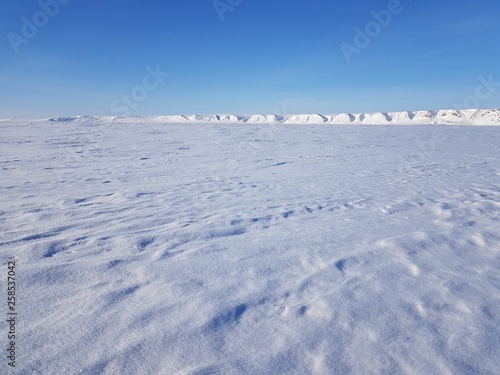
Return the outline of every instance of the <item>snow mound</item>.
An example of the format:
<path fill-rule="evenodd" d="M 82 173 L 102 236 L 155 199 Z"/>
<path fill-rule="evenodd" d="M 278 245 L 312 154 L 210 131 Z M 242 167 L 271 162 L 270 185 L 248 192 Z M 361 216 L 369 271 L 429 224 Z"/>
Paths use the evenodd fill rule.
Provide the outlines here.
<path fill-rule="evenodd" d="M 203 121 L 208 119 L 204 116 L 200 115 L 186 115 L 182 117 L 184 117 L 190 121 L 191 122 L 198 122 Z"/>
<path fill-rule="evenodd" d="M 212 115 L 214 116 L 210 116 L 208 119 L 209 122 L 231 122 L 236 123 L 234 122 L 239 122 L 241 118 L 241 116 L 231 115 Z"/>
<path fill-rule="evenodd" d="M 65 123 L 103 123 L 112 121 L 117 117 L 111 116 L 77 116 L 73 117 L 53 117 L 47 120 L 50 122 Z"/>
<path fill-rule="evenodd" d="M 77 120 L 79 118 L 77 117 L 53 117 L 55 118 L 51 118 L 47 121 L 54 122 L 73 122 Z"/>
<path fill-rule="evenodd" d="M 159 115 L 158 120 L 171 123 L 183 123 L 190 122 L 192 121 L 185 116 L 181 115 L 170 115 L 168 116 L 160 116 Z"/>
<path fill-rule="evenodd" d="M 354 121 L 357 118 L 353 115 L 348 113 L 340 113 L 342 114 L 333 115 L 331 121 L 332 124 L 348 124 Z"/>
<path fill-rule="evenodd" d="M 442 110 L 438 111 L 435 117 L 435 122 L 441 124 L 459 124 L 464 122 L 464 118 L 460 112 L 456 110 Z"/>
<path fill-rule="evenodd" d="M 428 124 L 432 124 L 433 122 L 433 115 L 431 111 L 427 110 L 420 110 L 422 111 L 417 111 L 413 112 L 412 124 L 413 123 Z"/>
<path fill-rule="evenodd" d="M 361 120 L 364 124 L 387 124 L 391 123 L 391 117 L 389 117 L 387 113 L 375 112 L 377 113 L 373 113 L 365 114 Z"/>
<path fill-rule="evenodd" d="M 263 115 L 260 114 L 256 115 L 252 115 L 247 118 L 245 122 L 248 123 L 274 123 L 278 122 L 277 117 L 274 115 Z"/>
<path fill-rule="evenodd" d="M 324 116 L 319 114 L 301 114 L 297 115 L 292 115 L 287 117 L 283 122 L 283 123 L 288 124 L 321 124 L 326 122 L 327 120 L 328 119 Z"/>
<path fill-rule="evenodd" d="M 498 109 L 494 109 L 492 110 L 480 111 L 476 111 L 475 114 L 474 122 L 477 124 L 481 124 L 490 125 L 500 124 L 500 110 Z"/>
<path fill-rule="evenodd" d="M 415 115 L 411 112 L 407 111 L 402 111 L 404 112 L 392 112 L 388 113 L 388 115 L 391 119 L 392 123 L 403 124 L 410 124 L 414 116 Z"/>

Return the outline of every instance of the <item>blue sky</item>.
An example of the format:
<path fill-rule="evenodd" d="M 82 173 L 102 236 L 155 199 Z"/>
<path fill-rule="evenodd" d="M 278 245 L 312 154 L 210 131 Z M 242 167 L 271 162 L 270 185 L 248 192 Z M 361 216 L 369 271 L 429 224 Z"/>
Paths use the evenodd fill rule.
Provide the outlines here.
<path fill-rule="evenodd" d="M 131 114 L 137 115 L 237 113 L 322 113 L 388 111 L 451 108 L 477 102 L 479 108 L 500 108 L 500 83 L 483 89 L 478 100 L 475 92 L 482 79 L 500 82 L 500 2 L 496 0 L 455 1 L 415 0 L 364 0 L 352 1 L 314 0 L 310 1 L 228 0 L 145 0 L 138 1 L 50 0 L 34 1 L 0 0 L 0 117 L 29 117 Z M 367 27 L 371 35 L 361 43 L 355 44 L 356 28 L 366 33 Z M 348 62 L 341 46 L 349 45 L 357 49 Z M 159 80 L 151 76 L 151 69 L 163 72 Z M 26 27 L 26 20 L 34 24 L 35 32 Z M 50 14 L 40 3 L 52 4 Z M 376 20 L 373 11 L 386 16 Z"/>

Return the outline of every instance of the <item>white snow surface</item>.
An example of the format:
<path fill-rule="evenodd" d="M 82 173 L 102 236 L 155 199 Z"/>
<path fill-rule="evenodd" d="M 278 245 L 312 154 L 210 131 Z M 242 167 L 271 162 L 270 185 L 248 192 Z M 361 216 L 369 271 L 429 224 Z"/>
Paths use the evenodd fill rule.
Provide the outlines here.
<path fill-rule="evenodd" d="M 467 110 L 410 111 L 396 112 L 384 112 L 349 114 L 350 113 L 331 114 L 327 115 L 319 114 L 269 115 L 258 114 L 248 115 L 218 114 L 212 115 L 177 115 L 146 117 L 132 116 L 126 117 L 100 116 L 83 116 L 60 118 L 50 118 L 51 122 L 80 122 L 91 123 L 120 122 L 135 123 L 140 122 L 183 123 L 244 123 L 253 124 L 257 123 L 280 124 L 356 124 L 375 125 L 379 124 L 386 125 L 390 124 L 397 125 L 425 124 L 460 125 L 500 125 L 500 109 L 469 109 Z"/>
<path fill-rule="evenodd" d="M 139 118 L 77 118 L 29 122 L 5 120 L 0 123 L 1 200 L 0 207 L 0 258 L 5 282 L 7 260 L 17 261 L 17 368 L 11 371 L 4 356 L 0 369 L 1 374 L 176 374 L 181 375 L 224 374 L 498 374 L 500 356 L 500 130 L 494 126 L 315 126 L 266 124 L 270 118 L 255 116 L 243 126 L 222 122 L 243 121 L 239 116 L 221 117 L 212 124 L 198 117 L 175 118 L 169 125 L 167 117 L 146 122 Z M 495 112 L 451 113 L 414 113 L 365 116 L 370 121 L 439 119 L 444 122 L 495 118 Z M 6 302 L 0 304 L 0 332 L 7 333 Z M 2 344 L 5 350 L 8 335 L 2 334 Z"/>

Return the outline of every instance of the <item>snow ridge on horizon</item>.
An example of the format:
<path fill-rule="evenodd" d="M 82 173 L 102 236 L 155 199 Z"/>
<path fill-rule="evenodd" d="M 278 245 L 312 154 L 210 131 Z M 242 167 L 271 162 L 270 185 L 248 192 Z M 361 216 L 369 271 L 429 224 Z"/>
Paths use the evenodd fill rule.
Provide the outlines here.
<path fill-rule="evenodd" d="M 393 112 L 352 113 L 324 114 L 298 114 L 288 115 L 260 114 L 244 115 L 224 114 L 202 115 L 176 115 L 154 116 L 130 116 L 126 117 L 116 116 L 87 116 L 65 117 L 54 117 L 47 120 L 54 122 L 89 122 L 93 123 L 120 122 L 152 122 L 175 123 L 226 123 L 267 124 L 335 124 L 396 125 L 425 124 L 462 125 L 500 125 L 500 109 L 472 109 L 462 110 L 449 109 L 445 110 L 428 110 Z"/>

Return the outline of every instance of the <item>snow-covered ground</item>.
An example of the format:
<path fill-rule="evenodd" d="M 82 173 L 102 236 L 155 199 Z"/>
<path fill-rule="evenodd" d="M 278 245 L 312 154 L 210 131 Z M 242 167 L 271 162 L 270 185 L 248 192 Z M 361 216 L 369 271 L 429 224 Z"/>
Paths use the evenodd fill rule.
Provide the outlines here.
<path fill-rule="evenodd" d="M 6 277 L 6 260 L 16 259 L 18 283 L 18 317 L 17 368 L 11 372 L 4 359 L 0 365 L 1 374 L 170 374 L 187 375 L 230 374 L 498 374 L 500 359 L 500 127 L 483 126 L 433 126 L 293 125 L 281 118 L 279 127 L 262 124 L 187 124 L 183 124 L 86 118 L 26 123 L 5 120 L 0 123 L 1 202 L 0 211 L 2 279 Z M 4 301 L 0 306 L 2 347 L 7 345 Z M 277 122 L 256 115 L 252 122 Z"/>

